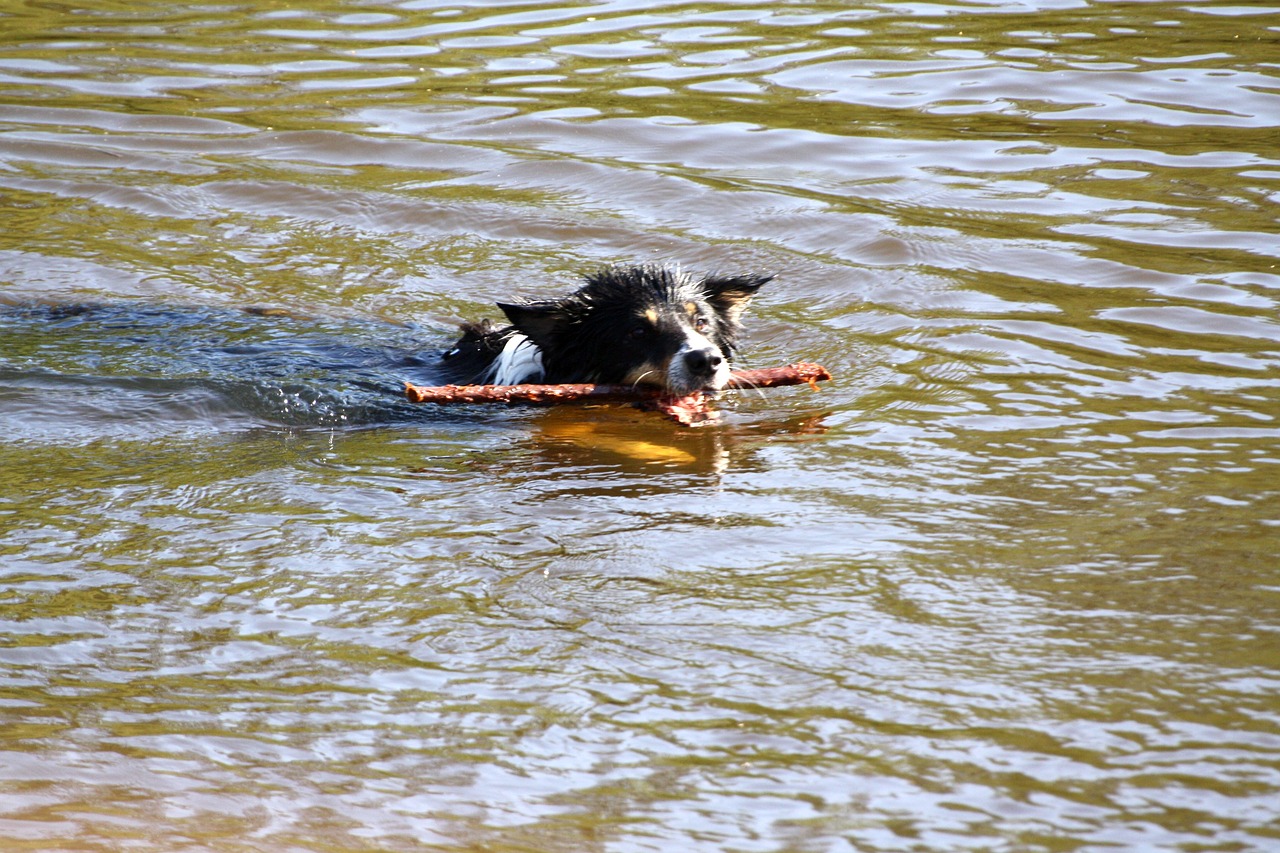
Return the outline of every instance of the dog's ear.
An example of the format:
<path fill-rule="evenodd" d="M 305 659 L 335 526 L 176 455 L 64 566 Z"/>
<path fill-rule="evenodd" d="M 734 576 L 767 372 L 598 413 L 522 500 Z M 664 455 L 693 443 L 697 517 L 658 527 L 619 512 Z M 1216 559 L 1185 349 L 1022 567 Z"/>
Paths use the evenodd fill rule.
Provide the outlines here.
<path fill-rule="evenodd" d="M 496 303 L 516 329 L 531 339 L 535 344 L 542 346 L 552 338 L 564 317 L 563 307 L 558 302 L 532 302 L 519 304 L 505 303 Z"/>
<path fill-rule="evenodd" d="M 717 276 L 712 275 L 706 278 L 703 285 L 708 300 L 721 314 L 736 324 L 759 288 L 774 278 L 770 275 Z"/>

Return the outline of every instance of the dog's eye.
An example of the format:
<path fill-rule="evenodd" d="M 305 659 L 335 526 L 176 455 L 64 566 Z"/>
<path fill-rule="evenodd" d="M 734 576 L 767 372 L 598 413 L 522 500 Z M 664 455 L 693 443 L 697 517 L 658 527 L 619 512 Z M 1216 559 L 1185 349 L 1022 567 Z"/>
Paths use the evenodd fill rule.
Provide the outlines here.
<path fill-rule="evenodd" d="M 703 333 L 709 330 L 712 325 L 708 317 L 697 317 L 694 321 L 694 329 L 700 333 Z"/>
<path fill-rule="evenodd" d="M 649 329 L 644 326 L 636 326 L 627 333 L 627 338 L 632 341 L 639 341 L 645 339 L 648 335 Z"/>

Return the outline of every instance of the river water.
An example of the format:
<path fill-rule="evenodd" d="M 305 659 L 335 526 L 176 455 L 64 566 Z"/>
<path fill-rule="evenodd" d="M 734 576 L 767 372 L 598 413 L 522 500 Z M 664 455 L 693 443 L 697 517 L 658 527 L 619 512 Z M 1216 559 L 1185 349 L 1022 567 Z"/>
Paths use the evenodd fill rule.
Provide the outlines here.
<path fill-rule="evenodd" d="M 53 851 L 1053 851 L 1280 850 L 1280 6 L 1036 0 L 1027 3 L 601 2 L 16 3 L 0 19 L 0 850 Z M 554 296 L 605 263 L 663 261 L 701 270 L 774 272 L 751 309 L 743 363 L 822 362 L 837 378 L 824 386 L 732 395 L 719 425 L 688 430 L 626 407 L 427 410 L 386 391 L 431 361 L 461 320 L 498 316 L 492 302 Z"/>

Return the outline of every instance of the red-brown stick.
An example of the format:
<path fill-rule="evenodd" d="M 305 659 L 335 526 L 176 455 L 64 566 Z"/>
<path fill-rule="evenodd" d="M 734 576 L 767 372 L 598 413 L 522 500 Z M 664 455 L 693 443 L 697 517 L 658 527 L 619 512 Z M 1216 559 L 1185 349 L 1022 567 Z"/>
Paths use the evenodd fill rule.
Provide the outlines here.
<path fill-rule="evenodd" d="M 803 384 L 808 384 L 816 390 L 818 381 L 830 380 L 832 376 L 822 365 L 801 362 L 782 367 L 734 371 L 727 387 L 733 389 L 745 389 Z"/>
<path fill-rule="evenodd" d="M 665 396 L 664 390 L 646 386 L 608 385 L 583 383 L 571 384 L 470 385 L 419 386 L 406 383 L 405 396 L 413 403 L 537 403 L 550 404 L 579 401 L 644 400 Z M 735 371 L 726 387 L 733 389 L 745 389 L 808 384 L 816 389 L 816 382 L 832 379 L 830 373 L 820 365 L 809 363 L 797 363 L 788 366 L 763 369 Z"/>

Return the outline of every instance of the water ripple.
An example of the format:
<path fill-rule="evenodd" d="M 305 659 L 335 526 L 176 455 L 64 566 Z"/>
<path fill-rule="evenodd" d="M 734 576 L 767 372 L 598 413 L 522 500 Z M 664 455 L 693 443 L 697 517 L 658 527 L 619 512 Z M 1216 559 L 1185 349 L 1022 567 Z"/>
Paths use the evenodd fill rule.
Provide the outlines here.
<path fill-rule="evenodd" d="M 1274 697 L 1280 360 L 1274 208 L 1280 192 L 1273 7 L 1094 3 L 818 5 L 600 3 L 364 4 L 325 0 L 300 8 L 15 6 L 0 37 L 0 409 L 0 716 L 7 734 L 0 769 L 3 835 L 33 848 L 362 850 L 372 846 L 562 850 L 992 849 L 1259 848 L 1273 839 L 1280 728 Z M 625 408 L 423 412 L 393 394 L 466 319 L 497 315 L 493 302 L 558 294 L 598 264 L 642 260 L 778 274 L 752 306 L 743 362 L 823 361 L 837 376 L 817 394 L 805 388 L 725 396 L 720 426 L 684 431 Z"/>

